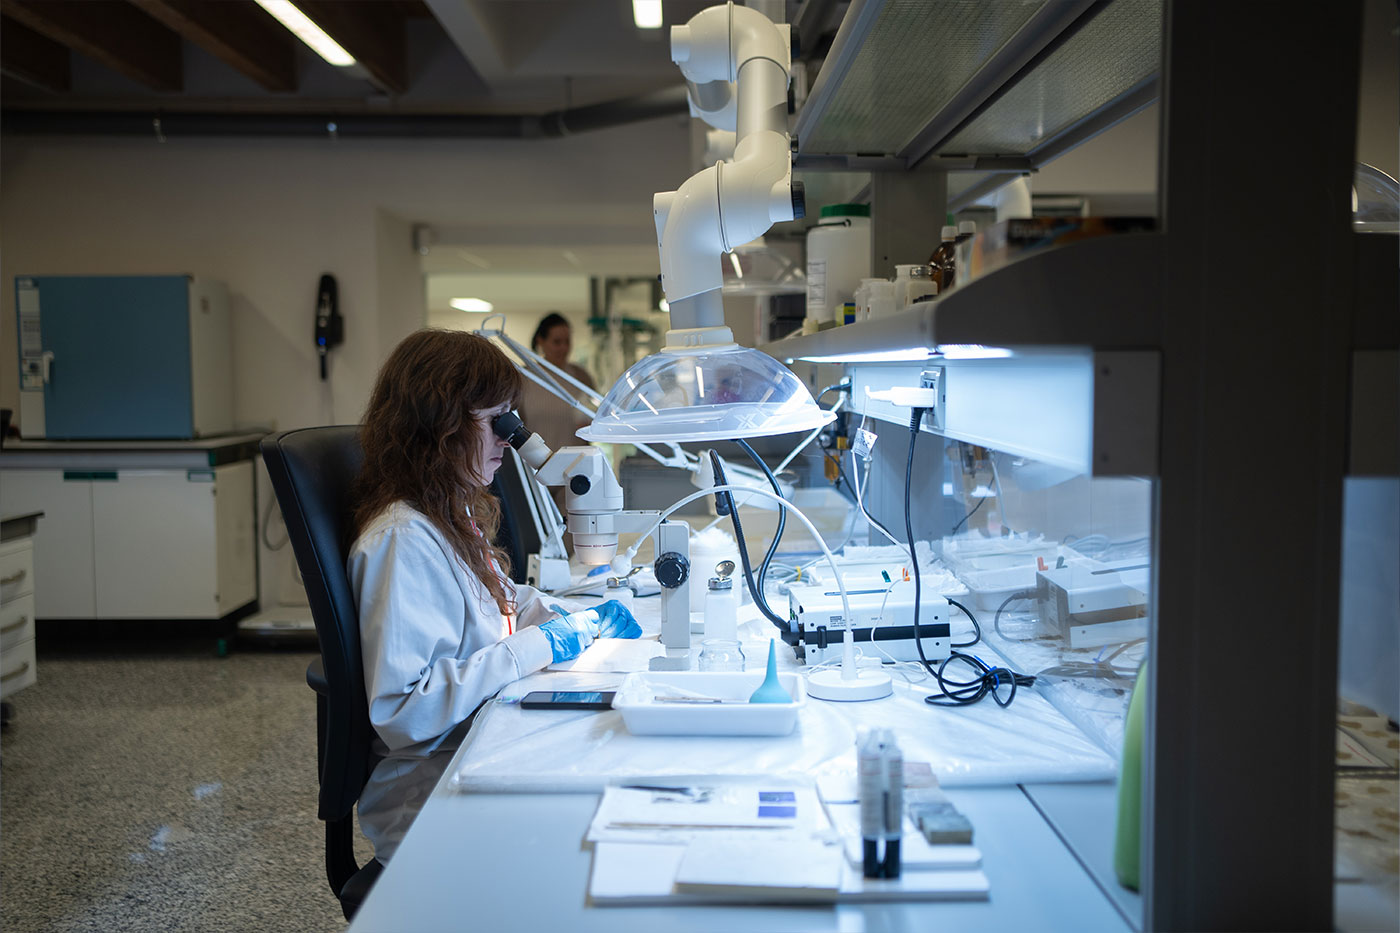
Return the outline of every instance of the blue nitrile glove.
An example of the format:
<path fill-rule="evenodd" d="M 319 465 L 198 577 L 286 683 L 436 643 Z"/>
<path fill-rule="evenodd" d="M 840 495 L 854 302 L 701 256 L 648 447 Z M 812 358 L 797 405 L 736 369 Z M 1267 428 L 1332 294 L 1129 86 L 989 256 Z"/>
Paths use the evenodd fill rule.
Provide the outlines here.
<path fill-rule="evenodd" d="M 619 601 L 614 599 L 593 607 L 599 617 L 599 637 L 636 639 L 641 635 L 641 628 L 628 608 Z"/>
<path fill-rule="evenodd" d="M 592 609 L 568 614 L 556 605 L 551 607 L 562 615 L 539 625 L 540 630 L 546 634 L 551 646 L 554 663 L 569 660 L 576 657 L 586 649 L 598 635 L 598 613 Z"/>

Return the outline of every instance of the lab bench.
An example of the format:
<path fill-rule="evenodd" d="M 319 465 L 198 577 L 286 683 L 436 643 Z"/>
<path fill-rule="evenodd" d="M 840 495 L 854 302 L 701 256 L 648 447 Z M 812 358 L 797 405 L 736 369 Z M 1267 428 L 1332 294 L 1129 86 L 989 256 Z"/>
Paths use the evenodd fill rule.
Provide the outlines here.
<path fill-rule="evenodd" d="M 44 511 L 45 532 L 34 544 L 34 573 L 47 583 L 35 596 L 34 615 L 40 619 L 144 619 L 217 620 L 257 607 L 254 460 L 259 432 L 193 440 L 151 441 L 8 441 L 0 452 L 0 513 Z"/>
<path fill-rule="evenodd" d="M 1116 804 L 1113 761 L 1032 690 L 1021 691 L 1011 707 L 933 708 L 921 702 L 932 684 L 906 685 L 897 678 L 895 696 L 863 703 L 832 703 L 808 698 L 794 734 L 769 737 L 640 736 L 629 733 L 618 712 L 525 711 L 510 701 L 532 689 L 610 689 L 623 674 L 544 671 L 507 686 L 481 709 L 471 731 L 349 928 L 355 933 L 411 928 L 424 931 L 459 929 L 465 916 L 490 929 L 652 930 L 657 929 L 840 930 L 916 928 L 939 923 L 992 923 L 1024 928 L 1135 929 L 1142 910 L 1138 895 L 1117 885 L 1110 867 Z M 949 797 L 972 822 L 991 896 L 986 900 L 800 906 L 721 903 L 602 905 L 589 901 L 592 850 L 584 840 L 603 786 L 639 776 L 824 774 L 839 784 L 858 727 L 880 723 L 892 725 L 909 761 L 927 759 Z M 761 669 L 770 627 L 747 605 L 741 631 L 750 670 Z M 643 599 L 636 613 L 646 636 L 656 633 L 657 610 Z M 796 670 L 791 652 L 783 650 L 781 668 Z"/>
<path fill-rule="evenodd" d="M 974 824 L 992 894 L 989 901 L 818 906 L 590 906 L 586 898 L 592 853 L 580 844 L 599 799 L 595 793 L 560 794 L 458 793 L 439 785 L 350 926 L 351 933 L 386 933 L 410 928 L 425 933 L 463 929 L 464 925 L 496 930 L 649 931 L 930 929 L 947 924 L 963 929 L 988 923 L 1007 929 L 1129 930 L 1133 929 L 1037 809 L 1025 789 L 1016 786 L 965 788 L 948 794 Z M 1090 785 L 1103 812 L 1111 812 L 1112 785 Z"/>

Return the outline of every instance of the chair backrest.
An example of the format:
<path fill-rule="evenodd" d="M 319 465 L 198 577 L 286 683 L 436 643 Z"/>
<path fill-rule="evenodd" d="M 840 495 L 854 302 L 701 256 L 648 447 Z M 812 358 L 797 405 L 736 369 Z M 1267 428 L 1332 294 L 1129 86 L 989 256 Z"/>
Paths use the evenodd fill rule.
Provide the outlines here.
<path fill-rule="evenodd" d="M 340 425 L 293 430 L 262 440 L 261 450 L 304 583 L 318 637 L 328 692 L 325 697 L 319 804 L 319 818 L 332 821 L 348 815 L 368 780 L 370 743 L 373 734 L 368 715 L 357 612 L 345 564 L 352 541 L 352 484 L 364 460 L 356 425 Z"/>
<path fill-rule="evenodd" d="M 506 553 L 510 561 L 510 578 L 517 583 L 526 583 L 528 554 L 540 552 L 542 544 L 540 529 L 536 526 L 526 484 L 533 481 L 514 449 L 506 448 L 502 464 L 489 488 L 500 504 L 501 518 L 494 543 Z"/>

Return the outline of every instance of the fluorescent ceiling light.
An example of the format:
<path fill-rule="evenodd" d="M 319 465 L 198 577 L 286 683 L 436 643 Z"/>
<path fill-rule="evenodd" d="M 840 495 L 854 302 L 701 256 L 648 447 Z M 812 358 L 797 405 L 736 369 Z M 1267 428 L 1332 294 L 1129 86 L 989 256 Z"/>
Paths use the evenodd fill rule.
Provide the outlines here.
<path fill-rule="evenodd" d="M 491 313 L 494 309 L 494 305 L 490 302 L 474 297 L 452 298 L 449 303 L 451 307 L 457 310 L 470 313 Z"/>
<path fill-rule="evenodd" d="M 902 362 L 927 360 L 934 354 L 925 347 L 910 347 L 908 348 L 893 348 L 885 350 L 826 355 L 805 355 L 799 358 L 809 362 L 828 363 Z"/>
<path fill-rule="evenodd" d="M 255 0 L 259 5 L 330 64 L 341 67 L 355 65 L 355 59 L 342 47 L 288 0 Z"/>
<path fill-rule="evenodd" d="M 661 0 L 633 0 L 632 5 L 635 25 L 639 28 L 646 29 L 661 28 L 663 21 Z"/>

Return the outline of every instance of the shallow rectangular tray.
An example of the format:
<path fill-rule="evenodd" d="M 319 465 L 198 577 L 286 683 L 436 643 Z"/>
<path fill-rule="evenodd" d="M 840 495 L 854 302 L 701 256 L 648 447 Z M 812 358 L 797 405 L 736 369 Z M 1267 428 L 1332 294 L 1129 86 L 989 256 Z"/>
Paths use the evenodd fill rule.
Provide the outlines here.
<path fill-rule="evenodd" d="M 746 702 L 706 704 L 656 702 L 656 696 L 697 694 L 727 700 L 746 701 L 764 679 L 763 671 L 740 672 L 650 671 L 630 673 L 624 679 L 613 702 L 613 708 L 619 711 L 629 731 L 639 735 L 786 735 L 794 729 L 800 711 L 806 704 L 805 684 L 799 673 L 778 673 L 779 684 L 793 697 L 792 702 L 751 704 Z"/>

